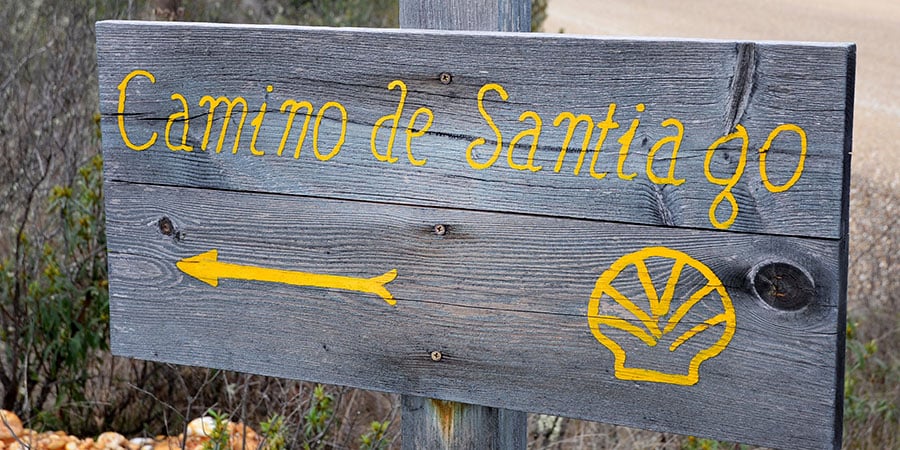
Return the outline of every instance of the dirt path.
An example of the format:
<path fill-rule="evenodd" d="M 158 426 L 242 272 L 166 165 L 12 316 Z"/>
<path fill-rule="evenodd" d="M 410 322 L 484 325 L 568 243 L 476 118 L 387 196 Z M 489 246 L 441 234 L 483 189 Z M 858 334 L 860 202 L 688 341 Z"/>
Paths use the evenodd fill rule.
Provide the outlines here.
<path fill-rule="evenodd" d="M 896 147 L 900 141 L 900 20 L 900 0 L 752 0 L 729 1 L 713 0 L 549 0 L 548 18 L 544 25 L 545 31 L 554 32 L 564 28 L 565 33 L 625 36 L 684 37 L 750 40 L 832 41 L 855 42 L 858 47 L 854 135 L 853 177 L 862 176 L 881 180 L 900 188 L 900 151 Z"/>

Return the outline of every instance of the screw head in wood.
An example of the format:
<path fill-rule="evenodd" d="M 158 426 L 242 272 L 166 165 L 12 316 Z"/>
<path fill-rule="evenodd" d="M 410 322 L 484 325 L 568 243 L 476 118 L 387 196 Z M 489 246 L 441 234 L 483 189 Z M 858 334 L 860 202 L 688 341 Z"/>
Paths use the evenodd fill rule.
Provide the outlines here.
<path fill-rule="evenodd" d="M 441 224 L 435 224 L 433 228 L 434 233 L 440 236 L 442 236 L 446 234 L 447 228 L 445 225 Z"/>
<path fill-rule="evenodd" d="M 443 357 L 441 352 L 437 351 L 432 351 L 430 354 L 431 359 L 436 362 L 440 361 L 442 358 Z"/>
<path fill-rule="evenodd" d="M 453 75 L 448 72 L 442 72 L 439 77 L 441 83 L 445 85 L 451 84 L 452 80 L 452 76 Z"/>

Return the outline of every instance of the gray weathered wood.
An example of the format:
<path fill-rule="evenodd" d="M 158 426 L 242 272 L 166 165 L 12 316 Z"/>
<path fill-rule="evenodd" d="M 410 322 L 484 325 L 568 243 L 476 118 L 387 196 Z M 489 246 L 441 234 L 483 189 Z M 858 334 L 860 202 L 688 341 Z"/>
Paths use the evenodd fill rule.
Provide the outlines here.
<path fill-rule="evenodd" d="M 511 449 L 526 448 L 527 416 L 521 412 L 408 395 L 403 395 L 402 400 L 402 442 L 404 448 L 451 449 Z"/>
<path fill-rule="evenodd" d="M 107 179 L 140 182 L 521 213 L 715 230 L 708 213 L 723 187 L 710 182 L 703 173 L 707 147 L 742 123 L 750 136 L 744 173 L 732 190 L 740 209 L 729 231 L 834 238 L 846 235 L 837 206 L 848 201 L 842 190 L 849 170 L 849 113 L 852 100 L 847 81 L 855 49 L 846 45 L 639 40 L 408 30 L 387 31 L 246 26 L 105 22 L 98 23 L 102 124 L 107 146 Z M 276 155 L 288 117 L 276 111 L 285 99 L 308 100 L 317 110 L 329 100 L 346 106 L 348 121 L 344 144 L 336 157 L 324 162 L 314 156 L 310 129 L 297 160 L 292 157 L 303 121 L 296 120 L 282 157 Z M 476 171 L 466 162 L 466 148 L 480 136 L 488 141 L 473 152 L 477 162 L 488 162 L 497 138 L 478 110 L 477 93 L 486 83 L 500 83 L 510 96 L 504 103 L 494 91 L 486 92 L 484 106 L 501 131 L 504 148 L 518 132 L 535 126 L 532 119 L 518 120 L 523 111 L 535 111 L 544 121 L 534 162 L 542 171 L 511 170 L 505 149 L 491 168 Z M 771 130 L 784 123 L 798 124 L 809 138 L 803 174 L 787 192 L 773 193 L 761 183 L 759 152 Z M 597 173 L 609 172 L 602 180 L 589 174 L 592 151 L 601 132 L 596 127 L 579 175 L 574 175 L 585 126 L 574 133 L 558 173 L 554 171 L 569 123 L 554 128 L 553 121 L 561 112 L 590 115 L 596 123 L 604 120 L 612 102 L 618 105 L 614 117 L 621 127 L 611 130 L 596 162 Z M 198 105 L 202 96 L 244 97 L 251 108 L 235 155 L 231 152 L 235 127 L 232 123 L 221 153 L 212 152 L 224 107 L 216 114 L 209 151 L 201 151 L 208 107 Z M 647 154 L 656 142 L 675 133 L 674 127 L 661 127 L 662 121 L 673 117 L 683 121 L 685 132 L 673 175 L 684 184 L 655 184 L 646 175 Z M 386 88 L 394 80 L 402 80 L 410 90 L 392 154 L 400 159 L 394 165 L 376 160 L 369 147 L 373 126 L 379 118 L 395 112 L 400 93 Z M 779 186 L 789 181 L 799 160 L 799 138 L 786 132 L 768 153 L 768 176 Z M 190 106 L 188 143 L 198 149 L 191 153 L 168 150 L 163 138 L 168 117 L 182 110 L 180 103 L 169 98 L 174 91 L 183 94 Z M 154 73 L 155 85 L 140 76 L 128 84 L 123 122 L 134 143 L 145 143 L 156 131 L 158 139 L 149 149 L 138 152 L 125 148 L 117 126 L 118 85 L 136 68 Z M 405 128 L 416 107 L 432 108 L 435 121 L 423 136 L 410 141 L 414 157 L 428 162 L 414 167 L 405 154 Z M 735 171 L 740 151 L 727 143 L 710 160 L 711 174 L 722 179 Z M 333 107 L 322 118 L 319 138 L 322 155 L 338 142 L 339 114 Z M 630 181 L 618 177 L 619 140 L 637 117 L 641 119 L 621 172 L 638 174 Z M 259 133 L 257 145 L 266 155 L 254 156 L 249 149 L 256 112 L 267 98 L 269 111 Z M 665 145 L 655 159 L 654 173 L 665 176 L 672 145 Z M 524 164 L 532 139 L 525 137 L 514 150 L 513 163 Z M 716 212 L 719 221 L 726 220 L 732 209 L 724 200 Z M 386 125 L 379 134 L 378 146 L 383 152 L 390 130 Z M 181 121 L 172 126 L 171 138 L 180 143 Z M 441 74 L 449 74 L 449 84 L 441 83 Z"/>
<path fill-rule="evenodd" d="M 465 448 L 521 450 L 526 448 L 527 416 L 525 412 L 499 409 L 481 405 L 475 405 L 404 395 L 401 402 L 403 422 L 402 437 L 403 446 L 408 449 L 429 448 Z M 420 2 L 412 0 L 400 0 L 400 24 L 402 28 L 419 29 L 434 29 L 529 32 L 531 23 L 531 0 L 443 0 L 432 2 Z"/>
<path fill-rule="evenodd" d="M 502 33 L 102 22 L 97 25 L 109 257 L 112 347 L 118 355 L 281 376 L 487 406 L 474 414 L 489 418 L 492 408 L 546 413 L 785 448 L 836 448 L 840 446 L 846 294 L 847 207 L 855 48 L 851 45 L 609 39 Z M 502 132 L 503 148 L 534 119 L 518 120 L 523 111 L 533 111 L 544 123 L 533 161 L 542 171 L 512 169 L 526 160 L 531 138 L 521 139 L 510 162 L 505 149 L 492 167 L 477 171 L 466 159 L 467 146 L 481 136 L 486 142 L 473 153 L 476 164 L 488 160 L 498 139 L 478 110 L 478 91 L 491 82 L 504 86 L 508 100 L 489 90 L 483 106 Z M 596 126 L 580 174 L 575 174 L 584 127 L 573 135 L 559 173 L 553 170 L 566 138 L 566 125 L 552 126 L 564 111 L 602 121 L 615 102 L 618 128 L 610 130 L 596 165 L 607 177 L 595 180 L 588 171 L 600 131 Z M 695 259 L 673 285 L 673 301 L 686 302 L 701 287 L 727 293 L 734 311 L 731 321 L 713 322 L 724 297 L 703 298 L 678 321 L 656 301 L 676 267 L 672 253 Z M 728 202 L 710 219 L 710 208 L 724 188 L 714 182 L 740 167 L 740 146 L 725 144 L 708 158 L 710 144 L 742 127 L 749 133 L 746 168 L 732 190 L 739 212 L 725 233 L 714 224 L 729 215 Z M 685 130 L 673 174 L 683 185 L 655 183 L 645 169 L 649 152 L 673 131 L 659 124 L 671 117 L 682 121 Z M 398 79 L 409 92 L 396 134 L 395 163 L 378 161 L 369 146 L 375 123 L 395 111 L 401 92 L 387 88 Z M 201 98 L 244 98 L 249 109 L 243 131 L 234 137 L 242 112 L 235 110 L 220 153 L 212 150 L 226 118 L 221 107 L 211 118 L 211 148 L 200 150 L 208 117 Z M 804 170 L 789 191 L 775 193 L 761 178 L 761 158 L 775 187 L 789 181 L 800 158 L 798 138 L 780 137 L 761 155 L 769 132 L 786 123 L 801 127 L 809 141 Z M 299 113 L 282 156 L 276 155 L 288 118 L 278 110 L 287 99 L 311 102 L 311 125 L 297 159 L 293 155 L 306 112 Z M 603 323 L 619 314 L 648 327 L 667 318 L 678 324 L 657 339 Z M 190 275 L 186 260 L 214 249 L 230 276 Z M 397 306 L 350 282 L 392 273 L 398 277 L 385 285 Z M 620 144 L 633 119 L 640 120 L 620 172 L 638 174 L 630 181 L 617 175 Z M 629 255 L 661 250 L 641 267 L 625 265 L 613 281 L 603 279 Z M 434 123 L 406 148 L 406 137 L 418 135 L 425 118 L 406 128 L 418 107 L 433 110 Z M 340 138 L 342 122 L 336 105 L 318 115 L 326 102 L 340 102 L 348 116 L 341 152 L 323 159 Z M 692 381 L 618 370 L 623 354 L 627 368 L 697 376 Z M 665 177 L 672 146 L 661 149 L 651 170 Z M 384 120 L 374 141 L 383 153 L 392 127 Z M 180 145 L 186 117 L 190 117 L 185 143 L 194 151 L 170 151 L 166 139 Z M 635 303 L 633 312 L 602 288 L 610 286 Z M 142 70 L 126 87 L 127 101 L 119 114 L 120 84 Z M 120 123 L 136 148 L 157 137 L 144 151 L 129 150 Z M 690 371 L 691 355 L 712 355 Z M 308 286 L 312 279 L 332 288 Z"/>
<path fill-rule="evenodd" d="M 833 441 L 841 365 L 834 356 L 844 337 L 835 327 L 844 305 L 839 288 L 839 241 L 672 229 L 532 216 L 136 184 L 111 181 L 108 194 L 112 344 L 117 355 L 229 369 L 520 410 L 540 412 L 785 448 L 824 448 Z M 589 298 L 599 275 L 622 255 L 652 245 L 678 249 L 705 263 L 719 276 L 732 298 L 739 327 L 725 351 L 700 366 L 700 380 L 694 387 L 619 380 L 612 373 L 613 355 L 591 335 L 587 319 Z M 393 308 L 374 295 L 251 281 L 222 280 L 216 289 L 179 271 L 174 262 L 215 248 L 224 262 L 368 278 L 396 268 L 399 276 L 387 286 L 398 302 Z M 814 303 L 800 312 L 778 311 L 761 303 L 747 280 L 752 268 L 771 260 L 790 262 L 808 272 L 815 283 Z M 627 292 L 640 288 L 633 280 L 620 288 Z M 432 351 L 442 352 L 440 362 L 431 360 Z M 437 224 L 445 226 L 443 236 L 434 232 Z"/>
<path fill-rule="evenodd" d="M 402 28 L 426 29 L 496 31 L 514 31 L 525 32 L 530 31 L 531 21 L 531 2 L 519 0 L 434 0 L 430 1 L 402 0 L 400 4 L 400 24 Z"/>

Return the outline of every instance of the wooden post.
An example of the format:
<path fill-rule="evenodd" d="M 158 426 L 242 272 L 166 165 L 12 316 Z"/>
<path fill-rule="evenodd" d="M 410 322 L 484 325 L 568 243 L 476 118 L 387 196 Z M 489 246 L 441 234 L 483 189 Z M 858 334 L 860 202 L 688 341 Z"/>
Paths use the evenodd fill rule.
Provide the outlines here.
<path fill-rule="evenodd" d="M 402 395 L 402 446 L 406 449 L 426 448 L 431 449 L 522 449 L 526 448 L 527 414 L 522 412 L 469 404 Z M 432 1 L 400 0 L 400 28 L 413 28 L 478 31 L 504 31 L 529 32 L 531 24 L 531 0 L 438 0 Z"/>

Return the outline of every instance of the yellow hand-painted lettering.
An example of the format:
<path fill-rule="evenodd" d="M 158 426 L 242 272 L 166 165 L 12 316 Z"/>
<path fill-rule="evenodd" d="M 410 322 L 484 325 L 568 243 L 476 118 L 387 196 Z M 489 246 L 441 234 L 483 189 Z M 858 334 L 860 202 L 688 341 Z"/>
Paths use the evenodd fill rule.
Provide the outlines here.
<path fill-rule="evenodd" d="M 425 165 L 428 159 L 417 159 L 413 156 L 411 142 L 413 138 L 420 137 L 424 135 L 432 125 L 434 118 L 433 112 L 429 108 L 423 107 L 419 107 L 413 114 L 410 119 L 406 129 L 406 144 L 407 156 L 412 165 L 417 166 Z M 426 115 L 426 121 L 424 125 L 417 130 L 414 128 L 417 118 L 421 115 Z"/>
<path fill-rule="evenodd" d="M 236 154 L 239 148 L 241 133 L 248 114 L 248 105 L 245 99 L 239 96 L 232 99 L 224 96 L 220 96 L 216 98 L 206 95 L 201 98 L 199 104 L 201 106 L 208 104 L 207 122 L 201 146 L 201 150 L 207 150 L 214 120 L 215 111 L 222 102 L 226 105 L 226 110 L 215 150 L 216 154 L 221 152 L 234 110 L 237 106 L 241 106 L 241 114 L 232 150 L 232 154 Z"/>
<path fill-rule="evenodd" d="M 677 130 L 677 134 L 673 136 L 665 137 L 657 141 L 652 147 L 647 157 L 646 169 L 646 173 L 649 180 L 658 185 L 669 184 L 677 186 L 685 182 L 685 179 L 676 179 L 674 174 L 678 151 L 684 136 L 684 126 L 678 119 L 670 118 L 663 121 L 661 126 L 666 127 L 674 126 Z M 669 163 L 669 169 L 666 177 L 660 177 L 654 173 L 653 166 L 654 158 L 658 152 L 662 147 L 671 142 L 673 147 Z"/>
<path fill-rule="evenodd" d="M 251 139 L 250 146 L 250 150 L 253 155 L 262 156 L 266 153 L 262 150 L 259 150 L 256 146 L 259 132 L 267 110 L 267 102 L 265 101 L 260 105 L 260 110 L 255 118 L 250 122 L 254 129 Z M 271 93 L 274 89 L 272 85 L 268 85 L 266 88 L 267 93 Z"/>
<path fill-rule="evenodd" d="M 302 107 L 306 109 L 304 122 L 302 128 L 301 133 L 298 139 L 293 158 L 298 159 L 300 155 L 302 146 L 308 131 L 310 121 L 313 114 L 313 107 L 311 103 L 307 101 L 298 101 L 289 99 L 284 101 L 280 108 L 281 114 L 288 113 L 288 117 L 279 147 L 277 152 L 277 156 L 281 156 L 292 128 L 293 122 L 298 110 Z"/>
<path fill-rule="evenodd" d="M 624 174 L 624 165 L 632 142 L 636 133 L 636 130 L 640 122 L 639 118 L 633 119 L 625 134 L 618 140 L 621 145 L 617 167 L 617 173 L 620 178 L 626 180 L 633 180 L 637 175 L 636 171 L 630 174 Z M 638 104 L 636 107 L 636 111 L 640 113 L 645 110 L 645 104 Z"/>
<path fill-rule="evenodd" d="M 807 140 L 806 133 L 799 127 L 793 124 L 784 124 L 775 128 L 769 135 L 763 146 L 759 151 L 760 154 L 759 159 L 761 179 L 768 190 L 774 193 L 783 192 L 791 188 L 799 179 L 803 171 L 807 150 Z M 798 162 L 795 171 L 789 180 L 784 184 L 780 186 L 776 186 L 771 183 L 768 176 L 766 168 L 766 162 L 767 156 L 771 149 L 772 144 L 775 138 L 784 131 L 788 131 L 796 133 L 800 139 L 800 153 Z"/>
<path fill-rule="evenodd" d="M 594 125 L 593 118 L 586 114 L 581 114 L 576 117 L 572 112 L 564 111 L 555 118 L 553 124 L 555 127 L 559 127 L 564 120 L 568 120 L 568 127 L 554 168 L 554 172 L 560 172 L 568 149 L 577 127 L 580 123 L 585 123 L 586 127 L 581 149 L 573 174 L 578 176 L 591 140 Z"/>
<path fill-rule="evenodd" d="M 152 83 L 156 82 L 155 78 L 152 73 L 144 70 L 134 70 L 124 77 L 123 81 L 118 85 L 119 95 L 119 99 L 117 107 L 117 118 L 119 131 L 124 143 L 127 147 L 137 151 L 145 150 L 154 144 L 158 136 L 157 132 L 153 132 L 149 140 L 143 144 L 137 145 L 131 142 L 126 132 L 124 123 L 125 113 L 126 93 L 127 87 L 133 78 L 140 76 L 147 78 Z"/>
<path fill-rule="evenodd" d="M 181 150 L 189 152 L 193 150 L 193 146 L 187 145 L 187 140 L 190 116 L 187 101 L 184 96 L 178 93 L 174 93 L 170 96 L 172 100 L 178 100 L 181 104 L 182 108 L 181 112 L 171 114 L 167 121 L 164 135 L 167 147 L 173 151 L 177 151 Z M 183 130 L 180 145 L 173 145 L 170 140 L 170 134 L 171 128 L 175 121 L 183 121 Z"/>
<path fill-rule="evenodd" d="M 510 93 L 499 83 L 485 83 L 477 92 L 475 105 L 478 114 L 494 136 L 476 136 L 465 148 L 465 160 L 472 170 L 485 170 L 494 166 L 506 149 L 505 165 L 508 169 L 530 173 L 542 172 L 541 161 L 554 161 L 552 174 L 562 173 L 570 149 L 579 149 L 570 175 L 580 176 L 592 148 L 588 171 L 593 179 L 603 180 L 615 165 L 616 179 L 611 183 L 634 182 L 639 174 L 633 169 L 640 154 L 646 150 L 646 160 L 642 162 L 647 181 L 656 185 L 683 186 L 689 178 L 676 176 L 676 165 L 686 133 L 685 124 L 675 116 L 665 119 L 653 130 L 640 122 L 649 103 L 635 103 L 635 114 L 626 127 L 615 119 L 620 104 L 609 102 L 604 116 L 594 116 L 582 111 L 563 110 L 551 115 L 554 135 L 562 138 L 548 145 L 543 138 L 545 110 L 538 105 L 520 112 L 516 123 L 507 108 L 489 112 L 491 101 L 495 107 L 510 100 Z M 173 151 L 194 151 L 197 140 L 189 139 L 192 106 L 206 109 L 206 124 L 199 147 L 206 152 L 213 138 L 215 153 L 220 153 L 226 144 L 231 145 L 231 154 L 237 154 L 242 147 L 252 156 L 262 157 L 274 152 L 260 148 L 260 142 L 273 142 L 265 138 L 267 131 L 284 125 L 275 155 L 282 156 L 290 139 L 296 139 L 292 158 L 298 159 L 312 127 L 311 151 L 318 162 L 337 158 L 348 136 L 349 116 L 344 105 L 336 101 L 325 101 L 318 110 L 311 101 L 281 98 L 280 115 L 268 114 L 269 99 L 279 97 L 273 84 L 266 84 L 264 98 L 229 95 L 202 95 L 195 104 L 179 92 L 170 93 L 170 99 L 177 103 L 178 109 L 169 115 L 162 130 L 166 147 Z M 733 132 L 716 138 L 706 149 L 703 168 L 706 181 L 721 188 L 710 202 L 707 219 L 714 228 L 730 229 L 741 214 L 735 191 L 746 169 L 750 132 L 738 123 Z M 433 141 L 421 140 L 422 144 L 415 148 L 413 141 L 431 133 L 440 137 L 443 130 L 431 131 L 436 122 L 434 109 L 420 105 L 406 120 L 404 114 L 411 92 L 406 83 L 398 79 L 387 84 L 387 90 L 400 93 L 392 112 L 374 119 L 368 148 L 376 160 L 395 164 L 400 158 L 393 153 L 400 127 L 408 162 L 415 167 L 424 166 L 429 161 L 423 154 Z M 772 193 L 786 192 L 798 183 L 804 171 L 809 143 L 806 131 L 798 124 L 784 123 L 771 130 L 759 151 L 759 174 L 762 185 Z M 145 103 L 157 80 L 150 71 L 134 70 L 126 75 L 118 85 L 117 122 L 119 133 L 126 148 L 141 152 L 155 145 L 159 132 L 144 129 L 154 121 L 141 122 L 141 126 L 131 125 L 132 135 L 142 135 L 143 143 L 135 143 L 125 126 L 135 113 L 127 111 L 134 95 L 142 97 L 138 103 Z M 783 161 L 786 147 L 791 148 L 796 160 L 792 173 L 777 166 Z M 251 103 L 256 104 L 250 124 L 252 131 L 248 144 L 242 139 L 245 124 L 251 111 Z M 609 139 L 615 139 L 620 146 L 617 154 L 605 154 L 602 149 Z M 508 142 L 504 141 L 504 126 L 519 125 Z M 648 137 L 654 134 L 663 134 L 647 149 Z M 740 141 L 740 151 L 725 146 L 733 141 Z M 301 130 L 294 126 L 298 114 L 303 116 Z M 349 141 L 359 145 L 359 137 L 354 131 Z M 334 140 L 330 149 L 322 143 L 323 139 Z M 722 167 L 729 168 L 729 176 L 722 176 Z M 138 78 L 149 80 L 149 87 Z"/>
<path fill-rule="evenodd" d="M 394 113 L 383 116 L 376 121 L 373 127 L 370 140 L 372 154 L 377 160 L 390 163 L 396 162 L 400 159 L 392 154 L 397 132 L 403 113 L 408 93 L 408 89 L 405 83 L 400 80 L 395 80 L 388 84 L 388 90 L 400 89 L 400 98 Z M 433 124 L 434 114 L 430 108 L 424 107 L 419 107 L 410 118 L 405 129 L 406 141 L 405 145 L 408 159 L 413 166 L 423 166 L 428 159 L 418 159 L 412 155 L 412 139 L 423 136 Z M 378 151 L 377 138 L 379 132 L 386 122 L 391 122 L 390 132 L 384 154 Z M 423 115 L 427 118 L 421 128 L 416 129 L 415 124 L 418 118 Z"/>
<path fill-rule="evenodd" d="M 316 157 L 322 161 L 327 161 L 335 156 L 339 153 L 344 142 L 347 130 L 348 118 L 346 110 L 343 105 L 337 102 L 326 102 L 319 110 L 316 117 L 313 132 L 313 150 Z M 341 129 L 339 137 L 336 143 L 330 152 L 324 155 L 319 151 L 319 131 L 325 112 L 328 108 L 337 108 L 341 115 L 340 124 L 341 122 Z"/>
<path fill-rule="evenodd" d="M 376 159 L 380 161 L 392 163 L 399 161 L 397 157 L 392 156 L 392 149 L 395 141 L 396 133 L 403 111 L 408 91 L 405 83 L 400 80 L 394 80 L 388 86 L 388 90 L 400 89 L 400 98 L 395 112 L 384 116 L 378 119 L 374 124 L 371 137 L 371 150 Z M 382 127 L 384 123 L 389 121 L 392 123 L 386 149 L 384 155 L 378 152 L 376 141 L 378 133 Z"/>
<path fill-rule="evenodd" d="M 534 165 L 534 157 L 538 146 L 542 125 L 541 117 L 535 111 L 525 111 L 520 116 L 518 120 L 523 123 L 526 119 L 531 119 L 536 124 L 533 128 L 525 130 L 516 135 L 510 142 L 507 154 L 507 160 L 510 167 L 516 170 L 529 170 L 533 172 L 541 171 L 542 167 Z M 528 154 L 526 164 L 519 164 L 514 162 L 513 157 L 513 153 L 516 146 L 521 140 L 529 136 L 533 139 Z"/>
<path fill-rule="evenodd" d="M 746 129 L 742 125 L 738 124 L 735 131 L 718 139 L 710 145 L 705 156 L 704 169 L 707 180 L 712 183 L 724 187 L 713 201 L 709 209 L 709 220 L 714 227 L 721 229 L 728 229 L 736 219 L 739 207 L 732 190 L 743 174 L 746 162 L 749 139 Z M 735 139 L 741 139 L 741 148 L 733 174 L 727 178 L 721 178 L 711 174 L 711 168 L 713 157 L 720 146 Z M 716 213 L 718 208 L 724 200 L 728 201 L 731 207 L 730 213 L 727 219 L 723 221 L 719 220 Z"/>
<path fill-rule="evenodd" d="M 477 97 L 478 110 L 485 121 L 495 134 L 496 138 L 496 146 L 492 155 L 486 162 L 482 163 L 475 160 L 473 154 L 474 148 L 485 144 L 487 140 L 481 136 L 470 143 L 466 150 L 466 158 L 470 166 L 477 170 L 483 170 L 493 165 L 497 160 L 503 148 L 502 134 L 490 115 L 487 112 L 484 106 L 484 100 L 485 94 L 489 91 L 496 91 L 503 101 L 508 100 L 508 94 L 500 84 L 490 83 L 483 86 L 479 91 Z"/>

